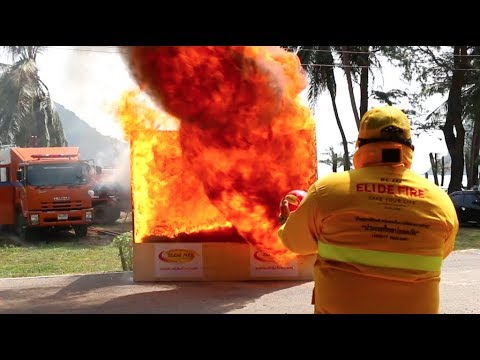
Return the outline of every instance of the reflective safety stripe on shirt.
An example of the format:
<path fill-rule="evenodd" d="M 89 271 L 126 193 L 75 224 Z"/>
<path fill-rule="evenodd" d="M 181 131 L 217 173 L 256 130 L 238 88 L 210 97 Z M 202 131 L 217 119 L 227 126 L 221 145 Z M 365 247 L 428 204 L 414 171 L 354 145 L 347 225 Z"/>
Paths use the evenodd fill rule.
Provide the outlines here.
<path fill-rule="evenodd" d="M 318 241 L 318 253 L 320 257 L 343 262 L 354 263 L 372 266 L 394 268 L 430 271 L 440 271 L 442 263 L 442 256 L 429 256 L 398 253 L 382 251 L 361 249 L 328 244 Z"/>

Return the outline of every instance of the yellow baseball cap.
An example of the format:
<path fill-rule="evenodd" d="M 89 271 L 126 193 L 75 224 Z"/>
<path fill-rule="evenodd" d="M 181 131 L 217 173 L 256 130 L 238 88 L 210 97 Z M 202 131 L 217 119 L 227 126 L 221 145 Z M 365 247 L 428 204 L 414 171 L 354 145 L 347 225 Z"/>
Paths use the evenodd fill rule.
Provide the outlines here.
<path fill-rule="evenodd" d="M 374 108 L 365 113 L 361 120 L 357 144 L 359 147 L 359 142 L 364 139 L 366 140 L 371 139 L 386 139 L 388 142 L 388 130 L 392 128 L 401 129 L 396 131 L 401 133 L 402 137 L 406 140 L 411 140 L 411 136 L 410 121 L 404 112 L 393 106 L 388 105 Z"/>

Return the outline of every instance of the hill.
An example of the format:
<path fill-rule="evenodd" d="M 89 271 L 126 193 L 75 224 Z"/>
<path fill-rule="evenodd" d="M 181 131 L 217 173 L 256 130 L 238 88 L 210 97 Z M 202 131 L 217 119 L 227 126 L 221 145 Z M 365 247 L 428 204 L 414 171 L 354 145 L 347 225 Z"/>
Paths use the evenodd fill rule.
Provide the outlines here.
<path fill-rule="evenodd" d="M 123 167 L 123 162 L 128 161 L 129 149 L 128 144 L 112 137 L 103 135 L 74 113 L 55 101 L 55 105 L 63 126 L 64 132 L 69 146 L 79 146 L 82 159 L 94 159 L 96 164 L 105 167 Z"/>

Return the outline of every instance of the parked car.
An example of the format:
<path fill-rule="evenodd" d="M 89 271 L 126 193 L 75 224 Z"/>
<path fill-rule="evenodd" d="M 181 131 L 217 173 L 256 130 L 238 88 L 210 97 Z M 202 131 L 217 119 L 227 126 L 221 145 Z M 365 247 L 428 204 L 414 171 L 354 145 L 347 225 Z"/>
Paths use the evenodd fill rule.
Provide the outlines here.
<path fill-rule="evenodd" d="M 449 194 L 450 198 L 451 198 L 456 210 L 459 223 L 480 223 L 480 190 L 463 190 L 461 191 L 456 191 Z"/>

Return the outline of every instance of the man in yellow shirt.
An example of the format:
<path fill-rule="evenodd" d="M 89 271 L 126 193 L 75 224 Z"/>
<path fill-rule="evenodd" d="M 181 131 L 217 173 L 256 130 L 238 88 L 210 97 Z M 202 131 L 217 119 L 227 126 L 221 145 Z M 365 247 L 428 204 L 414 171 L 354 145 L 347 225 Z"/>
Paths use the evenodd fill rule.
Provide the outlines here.
<path fill-rule="evenodd" d="M 317 253 L 317 259 L 314 266 L 314 297 L 315 313 L 439 313 L 439 286 L 442 261 L 452 251 L 458 230 L 458 221 L 454 207 L 448 195 L 439 187 L 410 170 L 414 147 L 411 142 L 410 121 L 402 111 L 392 106 L 383 106 L 368 111 L 361 120 L 356 152 L 353 159 L 355 169 L 346 172 L 330 174 L 317 181 L 309 188 L 308 193 L 296 210 L 289 213 L 286 201 L 282 204 L 282 211 L 285 222 L 278 231 L 283 243 L 291 251 L 303 255 Z"/>

